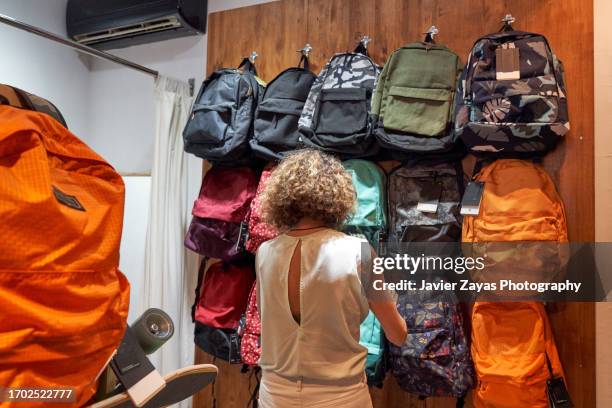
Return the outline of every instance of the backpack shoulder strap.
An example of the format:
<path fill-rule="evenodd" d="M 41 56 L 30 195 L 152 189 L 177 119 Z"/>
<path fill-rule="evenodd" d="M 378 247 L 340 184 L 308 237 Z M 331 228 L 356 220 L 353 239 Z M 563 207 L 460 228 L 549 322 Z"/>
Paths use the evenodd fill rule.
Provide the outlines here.
<path fill-rule="evenodd" d="M 297 66 L 299 68 L 303 65 L 303 69 L 307 71 L 310 71 L 310 64 L 309 59 L 306 55 L 302 54 L 302 55 L 299 62 Z"/>
<path fill-rule="evenodd" d="M 371 101 L 371 112 L 375 120 L 380 114 L 382 104 L 382 100 L 384 92 L 384 87 L 387 80 L 392 60 L 396 54 L 397 51 L 394 51 L 388 58 L 378 78 L 374 93 L 373 93 Z M 376 124 L 373 125 L 376 126 Z"/>
<path fill-rule="evenodd" d="M 356 53 L 362 54 L 365 56 L 369 57 L 369 53 L 367 48 L 365 46 L 361 40 L 356 47 L 353 52 Z"/>
<path fill-rule="evenodd" d="M 249 72 L 256 76 L 257 75 L 257 71 L 255 66 L 250 60 L 250 59 L 245 57 L 241 62 L 238 67 L 238 69 L 239 69 L 243 68 L 244 70 Z"/>
<path fill-rule="evenodd" d="M 311 128 L 317 102 L 322 88 L 331 68 L 332 62 L 336 56 L 334 56 L 328 61 L 312 84 L 308 97 L 304 105 L 302 113 L 299 120 L 299 127 Z"/>
<path fill-rule="evenodd" d="M 208 261 L 208 257 L 204 257 L 201 262 L 199 268 L 197 282 L 195 292 L 195 300 L 192 306 L 191 311 L 192 322 L 195 323 L 195 315 L 198 303 L 199 303 L 199 299 L 204 278 L 206 267 Z"/>

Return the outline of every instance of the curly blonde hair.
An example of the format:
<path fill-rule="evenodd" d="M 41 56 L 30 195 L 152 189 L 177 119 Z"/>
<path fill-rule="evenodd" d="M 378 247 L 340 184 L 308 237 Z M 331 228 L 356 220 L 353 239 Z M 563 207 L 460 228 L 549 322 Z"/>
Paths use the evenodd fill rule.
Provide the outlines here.
<path fill-rule="evenodd" d="M 292 228 L 303 218 L 307 217 L 320 221 L 330 227 L 338 227 L 349 217 L 354 210 L 356 202 L 356 195 L 351 176 L 344 168 L 339 160 L 334 157 L 313 149 L 304 149 L 293 152 L 281 161 L 266 183 L 261 196 L 261 206 L 264 219 L 269 223 L 281 230 L 286 230 Z"/>

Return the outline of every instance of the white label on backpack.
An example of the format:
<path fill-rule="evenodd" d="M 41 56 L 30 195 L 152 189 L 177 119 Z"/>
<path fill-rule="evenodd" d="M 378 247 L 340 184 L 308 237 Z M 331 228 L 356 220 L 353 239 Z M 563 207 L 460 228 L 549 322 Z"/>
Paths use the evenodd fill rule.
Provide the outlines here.
<path fill-rule="evenodd" d="M 432 182 L 423 185 L 421 192 L 421 200 L 417 204 L 417 210 L 424 213 L 437 213 L 440 198 L 442 187 L 440 183 Z"/>
<path fill-rule="evenodd" d="M 496 80 L 516 80 L 520 79 L 520 56 L 519 49 L 515 47 L 515 43 L 506 43 L 496 49 Z"/>
<path fill-rule="evenodd" d="M 434 202 L 419 202 L 417 205 L 417 210 L 424 213 L 437 213 L 438 206 L 439 202 L 437 200 Z"/>

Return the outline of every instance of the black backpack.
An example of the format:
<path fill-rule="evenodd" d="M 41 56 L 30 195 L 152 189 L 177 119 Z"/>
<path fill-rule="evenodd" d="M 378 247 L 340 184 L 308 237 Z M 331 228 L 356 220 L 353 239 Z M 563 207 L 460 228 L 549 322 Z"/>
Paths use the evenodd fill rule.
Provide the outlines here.
<path fill-rule="evenodd" d="M 301 140 L 306 147 L 316 148 L 328 153 L 337 155 L 344 159 L 368 157 L 378 153 L 379 148 L 371 131 L 370 114 L 370 104 L 380 69 L 368 55 L 365 47 L 360 43 L 354 52 L 336 54 L 330 59 L 313 84 L 299 121 Z"/>
<path fill-rule="evenodd" d="M 257 80 L 255 67 L 246 57 L 237 69 L 222 69 L 213 73 L 209 78 L 204 81 L 193 106 L 191 116 L 183 132 L 185 151 L 214 162 L 231 162 L 235 164 L 247 159 L 250 152 L 248 140 L 252 138 L 254 114 L 264 87 Z"/>
<path fill-rule="evenodd" d="M 415 160 L 411 163 L 400 166 L 392 170 L 388 176 L 389 236 L 389 242 L 394 243 L 427 242 L 461 242 L 461 228 L 460 203 L 463 192 L 463 173 L 459 162 L 453 163 L 431 161 Z M 419 203 L 426 203 L 437 199 L 437 209 L 432 212 L 423 211 L 419 209 Z M 431 198 L 425 195 L 437 195 Z"/>
<path fill-rule="evenodd" d="M 458 407 L 462 404 L 463 398 L 474 383 L 474 370 L 463 322 L 463 311 L 453 293 L 422 290 L 415 293 L 406 291 L 399 292 L 397 304 L 399 313 L 406 321 L 408 328 L 408 337 L 401 347 L 389 344 L 389 361 L 390 369 L 401 388 L 420 397 L 445 396 L 459 398 Z M 459 162 L 454 163 L 417 162 L 399 167 L 390 172 L 388 180 L 389 232 L 389 243 L 401 243 L 413 247 L 412 252 L 420 252 L 426 246 L 418 243 L 445 243 L 432 249 L 439 255 L 450 249 L 453 256 L 459 252 L 453 243 L 461 241 L 461 218 L 459 210 L 463 187 L 463 173 Z M 432 276 L 427 280 L 438 281 L 438 277 Z M 447 244 L 447 250 L 439 248 Z"/>
<path fill-rule="evenodd" d="M 255 114 L 254 131 L 254 138 L 249 142 L 254 154 L 264 159 L 271 160 L 281 160 L 288 152 L 296 149 L 299 142 L 298 121 L 316 75 L 309 70 L 308 58 L 303 56 L 297 67 L 290 68 L 282 72 L 268 84 Z M 304 67 L 300 67 L 303 61 Z"/>

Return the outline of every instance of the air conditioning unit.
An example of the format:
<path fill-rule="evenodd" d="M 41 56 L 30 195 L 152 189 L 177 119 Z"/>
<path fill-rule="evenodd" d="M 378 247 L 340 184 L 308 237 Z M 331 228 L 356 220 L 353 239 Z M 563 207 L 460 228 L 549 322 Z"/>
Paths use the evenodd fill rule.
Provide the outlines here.
<path fill-rule="evenodd" d="M 206 29 L 207 7 L 207 0 L 68 0 L 66 17 L 67 25 L 67 32 L 70 38 L 82 44 L 87 45 L 100 49 L 113 49 L 204 33 Z"/>

